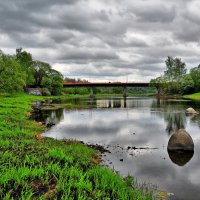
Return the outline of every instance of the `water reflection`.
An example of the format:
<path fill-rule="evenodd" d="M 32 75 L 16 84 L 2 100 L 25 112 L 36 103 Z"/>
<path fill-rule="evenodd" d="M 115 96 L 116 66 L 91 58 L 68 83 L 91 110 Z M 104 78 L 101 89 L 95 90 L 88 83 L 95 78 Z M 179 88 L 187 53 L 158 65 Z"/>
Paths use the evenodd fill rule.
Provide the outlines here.
<path fill-rule="evenodd" d="M 164 118 L 165 120 L 167 125 L 166 126 L 166 132 L 170 135 L 180 129 L 184 129 L 185 127 L 186 122 L 186 118 L 184 113 L 166 113 L 164 114 Z"/>
<path fill-rule="evenodd" d="M 57 124 L 64 119 L 64 110 L 62 109 L 59 109 L 55 110 L 45 110 L 36 112 L 32 115 L 32 119 L 33 118 L 38 122 L 42 122 L 46 125 L 49 126 Z"/>
<path fill-rule="evenodd" d="M 98 108 L 125 108 L 126 106 L 126 99 L 106 99 L 98 100 L 97 98 L 96 103 Z"/>
<path fill-rule="evenodd" d="M 169 157 L 173 163 L 174 163 L 179 166 L 183 166 L 190 161 L 194 154 L 194 151 L 169 151 L 168 149 L 168 153 Z"/>
<path fill-rule="evenodd" d="M 63 110 L 64 117 L 59 117 L 63 120 L 44 134 L 45 136 L 52 137 L 59 139 L 75 139 L 83 141 L 87 143 L 99 144 L 109 148 L 112 153 L 102 157 L 105 163 L 119 172 L 124 175 L 129 174 L 135 176 L 139 180 L 146 182 L 150 182 L 167 191 L 175 194 L 175 199 L 187 200 L 200 199 L 200 179 L 199 181 L 200 172 L 199 168 L 200 162 L 200 133 L 200 115 L 191 118 L 185 115 L 185 109 L 192 106 L 196 109 L 198 105 L 186 102 L 171 100 L 165 100 L 153 98 L 106 98 L 102 99 L 92 99 L 77 100 L 76 104 L 93 105 L 92 109 Z M 185 128 L 190 133 L 195 145 L 195 152 L 168 152 L 167 147 L 170 134 L 181 128 Z M 127 147 L 148 147 L 150 148 L 141 150 Z M 159 149 L 153 150 L 154 147 Z"/>
<path fill-rule="evenodd" d="M 191 114 L 186 116 L 189 116 L 187 117 L 191 119 L 191 122 L 199 126 L 200 128 L 200 114 Z"/>
<path fill-rule="evenodd" d="M 180 129 L 184 129 L 186 125 L 186 116 L 184 112 L 183 113 L 184 108 L 184 104 L 176 106 L 175 106 L 173 101 L 173 104 L 168 101 L 164 101 L 158 98 L 157 101 L 153 101 L 151 106 L 152 110 L 153 111 L 156 109 L 159 109 L 159 112 L 153 112 L 152 113 L 152 115 L 156 115 L 163 118 L 165 120 L 166 124 L 166 129 L 165 129 L 168 134 L 169 135 L 170 135 Z"/>

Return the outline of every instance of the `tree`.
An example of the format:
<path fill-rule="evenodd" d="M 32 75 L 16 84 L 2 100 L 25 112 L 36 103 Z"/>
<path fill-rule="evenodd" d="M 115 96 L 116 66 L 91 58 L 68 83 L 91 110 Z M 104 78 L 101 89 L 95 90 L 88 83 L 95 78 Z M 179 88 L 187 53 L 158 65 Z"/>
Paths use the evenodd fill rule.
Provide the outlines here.
<path fill-rule="evenodd" d="M 50 92 L 54 95 L 57 95 L 61 93 L 63 86 L 63 75 L 59 72 L 53 69 L 49 69 L 48 73 L 46 73 L 46 75 L 43 79 L 41 83 L 42 87 L 44 87 L 48 88 Z"/>
<path fill-rule="evenodd" d="M 40 61 L 33 61 L 33 70 L 34 84 L 32 84 L 36 87 L 40 87 L 42 86 L 42 82 L 44 78 L 48 76 L 49 73 L 50 75 L 51 66 L 47 63 Z"/>
<path fill-rule="evenodd" d="M 19 92 L 23 92 L 23 88 L 25 85 L 25 73 L 18 62 L 17 61 L 15 56 L 6 55 L 2 52 L 0 50 L 0 90 L 1 92 L 12 93 Z"/>
<path fill-rule="evenodd" d="M 182 78 L 186 73 L 187 72 L 186 68 L 186 64 L 183 62 L 182 62 L 180 58 L 175 58 L 175 59 L 169 56 L 168 57 L 165 62 L 167 70 L 164 73 L 164 75 L 166 79 L 168 86 L 168 92 L 171 93 L 179 93 L 180 91 L 180 83 Z"/>
<path fill-rule="evenodd" d="M 155 87 L 157 89 L 157 93 L 160 94 L 165 92 L 165 90 L 167 87 L 166 81 L 164 76 L 161 76 L 154 79 L 151 79 L 150 82 L 150 86 Z"/>
<path fill-rule="evenodd" d="M 88 80 L 77 78 L 79 79 L 73 78 L 65 77 L 64 81 L 67 82 L 74 82 L 72 83 L 79 82 L 90 82 Z"/>
<path fill-rule="evenodd" d="M 33 69 L 33 62 L 32 55 L 29 53 L 25 51 L 22 51 L 22 48 L 18 48 L 20 49 L 16 49 L 16 58 L 19 63 L 21 66 L 26 75 L 25 77 L 26 85 L 32 85 L 34 84 Z"/>
<path fill-rule="evenodd" d="M 190 74 L 192 79 L 194 83 L 194 87 L 196 92 L 200 91 L 200 64 L 196 67 L 191 69 Z"/>
<path fill-rule="evenodd" d="M 184 94 L 189 94 L 194 92 L 195 88 L 195 84 L 191 76 L 191 74 L 188 74 L 184 75 L 181 81 L 181 87 L 180 85 L 181 89 L 181 93 Z"/>

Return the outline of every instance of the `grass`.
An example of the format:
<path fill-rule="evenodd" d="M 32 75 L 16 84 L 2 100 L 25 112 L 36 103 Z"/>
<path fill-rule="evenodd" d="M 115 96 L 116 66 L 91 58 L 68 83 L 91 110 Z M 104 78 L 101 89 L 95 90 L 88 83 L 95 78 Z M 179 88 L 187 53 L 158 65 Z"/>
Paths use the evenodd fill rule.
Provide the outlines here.
<path fill-rule="evenodd" d="M 186 98 L 188 98 L 194 100 L 200 100 L 200 93 L 193 93 L 195 94 L 185 95 L 183 96 Z"/>
<path fill-rule="evenodd" d="M 31 102 L 45 98 L 21 94 L 13 97 L 4 95 L 0 96 L 0 184 L 0 199 L 5 200 L 12 200 L 17 199 L 22 200 L 37 199 L 41 200 L 44 199 L 75 200 L 73 199 L 81 200 L 100 199 L 104 200 L 115 199 L 124 200 L 129 199 L 146 200 L 153 199 L 148 189 L 145 193 L 140 186 L 134 183 L 134 180 L 129 178 L 123 179 L 116 173 L 103 166 L 99 166 L 97 160 L 97 152 L 90 148 L 76 141 L 59 141 L 47 138 L 40 140 L 35 139 L 35 135 L 43 132 L 45 127 L 35 122 L 28 119 L 29 113 L 31 109 Z"/>

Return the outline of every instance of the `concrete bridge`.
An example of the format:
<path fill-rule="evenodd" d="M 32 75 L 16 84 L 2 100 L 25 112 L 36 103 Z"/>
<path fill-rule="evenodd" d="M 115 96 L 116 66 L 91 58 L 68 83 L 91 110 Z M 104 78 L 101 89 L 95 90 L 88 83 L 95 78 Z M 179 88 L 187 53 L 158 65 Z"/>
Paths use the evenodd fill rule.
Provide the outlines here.
<path fill-rule="evenodd" d="M 129 87 L 149 87 L 149 83 L 145 82 L 64 82 L 63 85 L 63 87 L 67 88 L 72 87 L 90 87 L 90 96 L 93 96 L 93 88 L 96 87 L 124 87 L 123 95 L 126 96 L 127 94 L 126 88 Z"/>

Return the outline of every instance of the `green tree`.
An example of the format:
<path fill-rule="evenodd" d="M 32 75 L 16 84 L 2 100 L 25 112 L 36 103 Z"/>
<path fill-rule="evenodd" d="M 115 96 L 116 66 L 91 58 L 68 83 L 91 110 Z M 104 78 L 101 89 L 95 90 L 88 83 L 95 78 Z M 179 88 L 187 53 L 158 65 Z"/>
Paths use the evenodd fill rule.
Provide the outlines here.
<path fill-rule="evenodd" d="M 191 69 L 190 73 L 191 77 L 194 82 L 194 87 L 196 92 L 199 92 L 200 90 L 200 64 L 196 67 Z"/>
<path fill-rule="evenodd" d="M 180 58 L 175 58 L 175 59 L 169 56 L 168 57 L 165 62 L 167 70 L 164 73 L 165 78 L 167 82 L 168 88 L 168 92 L 171 93 L 179 93 L 180 91 L 180 83 L 182 78 L 186 73 L 187 72 L 186 68 L 186 64 L 183 62 L 182 62 Z"/>
<path fill-rule="evenodd" d="M 34 84 L 32 84 L 36 87 L 40 87 L 42 86 L 42 82 L 45 77 L 48 77 L 49 73 L 50 75 L 51 66 L 47 63 L 40 61 L 33 61 L 33 70 Z"/>
<path fill-rule="evenodd" d="M 185 74 L 182 79 L 181 82 L 181 87 L 180 85 L 181 89 L 181 93 L 184 94 L 189 94 L 194 92 L 195 88 L 195 84 L 191 76 L 191 74 Z"/>
<path fill-rule="evenodd" d="M 25 73 L 16 59 L 16 57 L 15 56 L 5 55 L 1 50 L 0 53 L 0 91 L 3 92 L 10 93 L 23 92 L 23 89 L 25 85 Z"/>
<path fill-rule="evenodd" d="M 158 94 L 164 93 L 167 87 L 167 85 L 166 80 L 164 76 L 161 76 L 154 79 L 151 79 L 150 81 L 150 85 L 151 87 L 155 87 L 157 91 Z"/>
<path fill-rule="evenodd" d="M 16 49 L 16 58 L 17 60 L 20 64 L 22 68 L 25 73 L 26 76 L 25 77 L 26 85 L 32 85 L 34 84 L 33 69 L 33 62 L 32 55 L 29 53 L 25 51 L 22 51 L 22 48 L 18 48 L 20 49 Z"/>
<path fill-rule="evenodd" d="M 46 76 L 44 76 L 42 81 L 41 83 L 42 87 L 44 87 L 48 88 L 51 93 L 51 94 L 56 95 L 60 94 L 62 92 L 63 86 L 63 75 L 59 72 L 53 69 L 49 69 L 49 70 L 50 71 L 46 72 Z"/>

